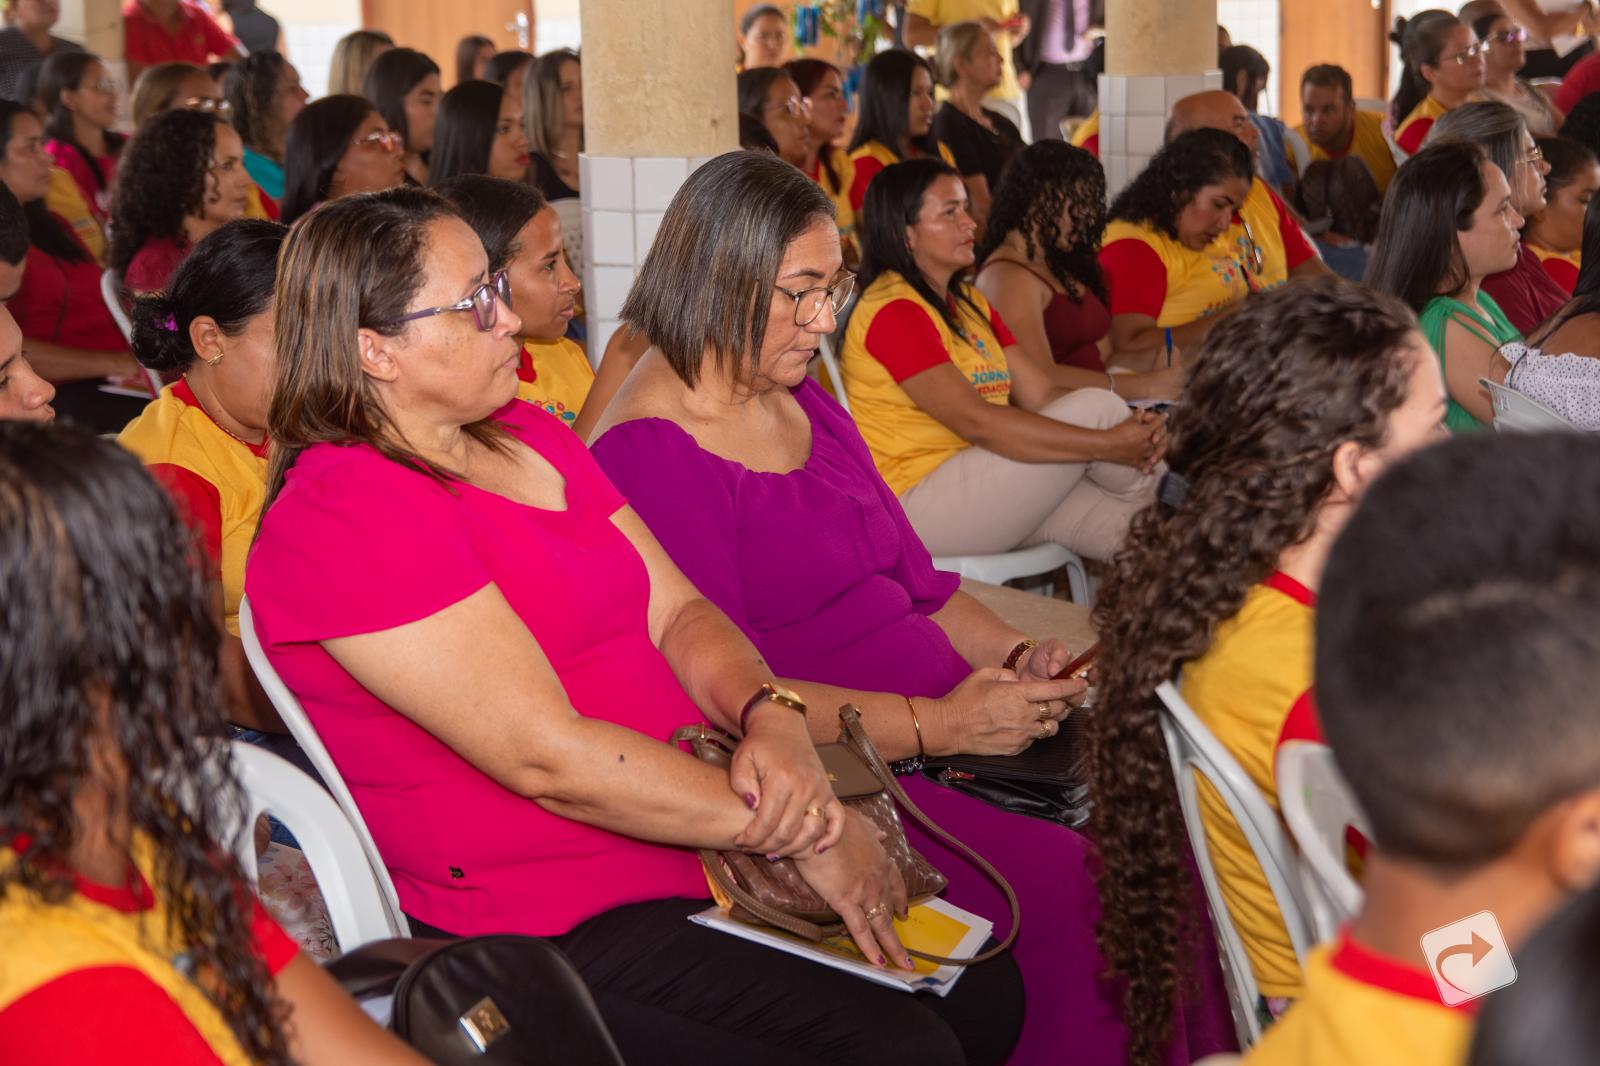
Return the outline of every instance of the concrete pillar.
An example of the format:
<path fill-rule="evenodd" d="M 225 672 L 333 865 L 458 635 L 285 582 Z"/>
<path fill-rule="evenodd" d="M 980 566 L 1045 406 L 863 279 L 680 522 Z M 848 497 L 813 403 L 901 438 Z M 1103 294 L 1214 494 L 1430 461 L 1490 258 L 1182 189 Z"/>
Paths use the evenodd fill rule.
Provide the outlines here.
<path fill-rule="evenodd" d="M 1106 5 L 1106 72 L 1100 77 L 1099 98 L 1101 112 L 1100 157 L 1105 168 L 1109 193 L 1113 195 L 1139 173 L 1162 144 L 1166 116 L 1175 100 L 1203 90 L 1221 88 L 1221 76 L 1217 66 L 1217 0 L 1117 0 Z"/>
<path fill-rule="evenodd" d="M 691 171 L 710 158 L 738 147 L 732 0 L 583 0 L 581 7 L 585 127 L 585 151 L 580 157 L 583 208 L 584 278 L 590 359 L 597 362 L 616 327 L 621 305 L 650 246 L 668 203 Z"/>

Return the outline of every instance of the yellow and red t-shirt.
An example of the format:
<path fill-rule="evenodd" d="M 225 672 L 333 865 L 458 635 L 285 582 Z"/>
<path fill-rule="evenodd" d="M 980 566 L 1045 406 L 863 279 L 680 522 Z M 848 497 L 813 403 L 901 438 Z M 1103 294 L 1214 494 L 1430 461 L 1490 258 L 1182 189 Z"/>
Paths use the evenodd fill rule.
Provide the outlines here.
<path fill-rule="evenodd" d="M 1238 613 L 1218 626 L 1207 653 L 1184 668 L 1181 686 L 1184 699 L 1259 788 L 1276 811 L 1275 759 L 1279 747 L 1287 740 L 1323 741 L 1312 698 L 1314 593 L 1287 575 L 1278 571 L 1249 591 Z M 1249 957 L 1262 995 L 1296 997 L 1301 985 L 1300 967 L 1268 882 L 1250 846 L 1219 793 L 1203 777 L 1198 780 L 1201 815 L 1220 890 Z"/>
<path fill-rule="evenodd" d="M 1307 961 L 1301 995 L 1285 1015 L 1269 1028 L 1258 1045 L 1243 1057 L 1245 1066 L 1458 1066 L 1466 1060 L 1473 1028 L 1475 1000 L 1453 1008 L 1442 1003 L 1430 973 L 1420 965 L 1383 956 L 1355 942 L 1345 932 L 1331 944 L 1314 950 Z"/>
<path fill-rule="evenodd" d="M 841 369 L 853 414 L 879 472 L 892 491 L 899 496 L 970 443 L 916 405 L 900 384 L 910 377 L 937 366 L 952 362 L 985 401 L 1003 406 L 1010 401 L 1011 378 L 1004 348 L 1017 343 L 998 315 L 974 287 L 964 287 L 980 314 L 953 299 L 951 305 L 962 324 L 963 335 L 952 331 L 930 303 L 923 299 L 899 274 L 890 271 L 877 278 L 862 295 L 849 323 L 841 355 Z"/>
<path fill-rule="evenodd" d="M 1097 108 L 1074 130 L 1069 142 L 1074 146 L 1082 148 L 1094 155 L 1099 157 L 1100 113 Z"/>
<path fill-rule="evenodd" d="M 117 441 L 140 458 L 173 497 L 187 523 L 199 536 L 213 565 L 210 576 L 222 584 L 226 626 L 229 633 L 238 637 L 238 606 L 244 592 L 245 563 L 265 499 L 268 444 L 250 445 L 236 438 L 217 424 L 199 403 L 185 379 L 167 386 L 120 434 Z"/>
<path fill-rule="evenodd" d="M 1112 315 L 1135 314 L 1153 318 L 1159 327 L 1177 327 L 1211 316 L 1253 292 L 1274 288 L 1287 282 L 1290 271 L 1317 253 L 1282 201 L 1260 178 L 1256 178 L 1231 227 L 1203 250 L 1193 250 L 1149 224 L 1116 219 L 1107 224 L 1099 257 L 1110 297 L 1107 305 Z M 1260 251 L 1259 270 L 1251 247 Z"/>
<path fill-rule="evenodd" d="M 1540 261 L 1549 276 L 1569 295 L 1573 293 L 1581 267 L 1581 249 L 1566 253 L 1554 251 L 1530 241 L 1525 243 Z"/>
<path fill-rule="evenodd" d="M 564 337 L 551 341 L 525 340 L 518 370 L 517 397 L 538 406 L 572 427 L 595 380 L 595 373 L 582 348 L 572 340 Z"/>
<path fill-rule="evenodd" d="M 165 1066 L 246 1066 L 250 1061 L 217 1006 L 173 964 L 185 947 L 169 938 L 165 903 L 151 890 L 154 850 L 143 836 L 135 837 L 133 884 L 116 888 L 76 878 L 76 891 L 60 903 L 49 904 L 14 886 L 0 902 L 0 1062 L 84 1066 L 111 1062 L 161 1063 Z M 252 929 L 256 950 L 274 977 L 294 959 L 299 949 L 255 902 Z M 0 846 L 0 867 L 17 862 L 17 852 Z M 13 839 L 12 846 L 25 849 L 25 842 Z"/>
<path fill-rule="evenodd" d="M 106 238 L 101 223 L 91 210 L 72 174 L 58 166 L 51 166 L 45 201 L 47 210 L 59 218 L 90 252 L 99 266 L 104 264 Z"/>
<path fill-rule="evenodd" d="M 832 145 L 826 145 L 820 153 L 817 165 L 806 172 L 808 177 L 819 184 L 834 203 L 836 210 L 836 223 L 842 245 L 853 245 L 855 213 L 851 200 L 851 193 L 855 178 L 855 162 L 844 150 Z M 822 155 L 825 155 L 834 176 L 831 180 L 827 171 L 822 165 Z"/>
<path fill-rule="evenodd" d="M 900 155 L 878 141 L 869 141 L 853 150 L 849 155 L 853 170 L 849 193 L 849 200 L 853 216 L 859 216 L 867 190 L 873 178 L 886 167 L 902 161 Z M 955 158 L 947 145 L 941 141 L 937 142 L 939 158 L 952 167 L 956 166 Z M 921 158 L 920 154 L 911 158 Z"/>
<path fill-rule="evenodd" d="M 1347 155 L 1354 155 L 1365 163 L 1381 195 L 1385 194 L 1397 168 L 1392 151 L 1383 132 L 1383 116 L 1378 112 L 1355 110 L 1351 144 L 1341 153 L 1328 153 L 1311 140 L 1304 123 L 1294 128 L 1306 142 L 1310 151 L 1310 162 L 1342 158 Z M 1290 161 L 1297 171 L 1301 170 L 1292 145 L 1285 144 Z"/>
<path fill-rule="evenodd" d="M 1409 156 L 1420 150 L 1427 135 L 1436 120 L 1451 110 L 1429 94 L 1410 112 L 1395 130 L 1395 144 Z"/>

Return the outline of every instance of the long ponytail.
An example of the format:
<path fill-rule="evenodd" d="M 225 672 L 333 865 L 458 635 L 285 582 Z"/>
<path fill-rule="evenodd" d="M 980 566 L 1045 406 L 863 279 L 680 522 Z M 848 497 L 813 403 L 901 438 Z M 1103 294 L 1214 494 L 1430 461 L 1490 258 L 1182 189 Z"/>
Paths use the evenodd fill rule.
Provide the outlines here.
<path fill-rule="evenodd" d="M 1397 128 L 1431 91 L 1431 85 L 1421 72 L 1422 65 L 1437 66 L 1447 38 L 1454 27 L 1462 24 L 1456 16 L 1445 10 L 1429 9 L 1418 13 L 1410 18 L 1398 17 L 1389 39 L 1399 48 L 1402 65 L 1401 78 L 1389 112 Z"/>

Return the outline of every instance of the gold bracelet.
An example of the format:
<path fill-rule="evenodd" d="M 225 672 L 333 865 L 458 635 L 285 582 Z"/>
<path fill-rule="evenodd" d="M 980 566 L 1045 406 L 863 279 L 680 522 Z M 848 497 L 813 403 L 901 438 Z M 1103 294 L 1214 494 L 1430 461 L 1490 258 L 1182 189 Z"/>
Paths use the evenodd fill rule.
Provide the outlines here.
<path fill-rule="evenodd" d="M 1037 647 L 1037 641 L 1030 638 L 1025 638 L 1014 647 L 1003 663 L 1003 668 L 1010 670 L 1016 669 L 1022 657 L 1030 650 Z"/>
<path fill-rule="evenodd" d="M 911 697 L 907 696 L 906 701 L 910 713 L 914 728 L 917 741 L 918 753 L 918 758 L 926 758 L 926 754 L 919 720 Z"/>

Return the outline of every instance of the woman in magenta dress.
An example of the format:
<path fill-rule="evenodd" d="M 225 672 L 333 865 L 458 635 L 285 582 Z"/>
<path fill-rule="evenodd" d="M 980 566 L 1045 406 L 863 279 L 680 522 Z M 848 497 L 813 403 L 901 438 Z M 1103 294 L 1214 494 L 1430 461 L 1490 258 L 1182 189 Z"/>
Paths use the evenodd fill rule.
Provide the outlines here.
<path fill-rule="evenodd" d="M 887 759 L 954 753 L 1012 753 L 1053 732 L 1081 685 L 1046 681 L 1069 660 L 1057 641 L 1035 645 L 958 588 L 957 575 L 936 571 L 847 414 L 806 376 L 807 363 L 849 292 L 830 201 L 804 174 L 760 153 L 733 153 L 696 170 L 675 198 L 623 311 L 623 319 L 654 342 L 601 418 L 593 454 L 688 578 L 744 631 L 776 672 L 808 699 L 814 738 L 831 739 L 838 729 L 828 710 L 849 699 L 861 706 L 868 729 Z M 1121 992 L 1103 985 L 1093 929 L 1097 911 L 1084 839 L 1063 826 L 1006 812 L 912 774 L 901 781 L 925 812 L 988 857 L 1019 891 L 1024 918 L 1015 953 L 1027 987 L 1029 1009 L 1013 1063 L 1120 1063 L 1125 1036 L 1115 1006 Z M 951 878 L 951 902 L 1003 921 L 1001 896 L 956 854 L 908 825 L 914 844 Z M 1180 1062 L 1231 1045 L 1227 1016 L 1212 987 L 1200 1015 L 1174 1033 L 1171 1061 Z M 753 216 L 784 235 L 783 255 L 756 255 L 746 236 Z M 747 335 L 722 326 L 728 308 L 750 304 L 767 309 Z"/>
<path fill-rule="evenodd" d="M 1173 400 L 1181 389 L 1182 369 L 1167 368 L 1145 373 L 1109 373 L 1102 357 L 1108 351 L 1111 316 L 1105 304 L 1106 287 L 1097 258 L 1105 225 L 1106 186 L 1101 163 L 1088 152 L 1057 140 L 1035 142 L 1011 160 L 995 190 L 987 227 L 974 255 L 980 267 L 975 284 L 1011 330 L 1023 354 L 1045 369 L 1054 385 L 1068 389 L 1108 387 L 1126 400 Z"/>

